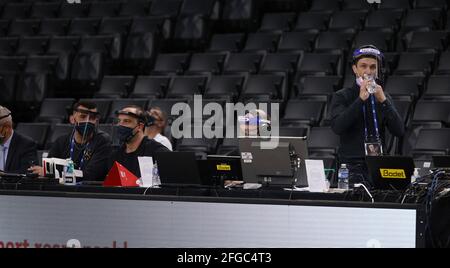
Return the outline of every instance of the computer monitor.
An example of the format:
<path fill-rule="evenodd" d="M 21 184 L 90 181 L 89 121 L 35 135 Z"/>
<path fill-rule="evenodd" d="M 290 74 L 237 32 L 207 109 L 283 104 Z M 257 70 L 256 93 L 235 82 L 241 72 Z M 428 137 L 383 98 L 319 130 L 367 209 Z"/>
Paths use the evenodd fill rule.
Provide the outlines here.
<path fill-rule="evenodd" d="M 241 160 L 239 156 L 230 156 L 212 155 L 208 155 L 206 160 L 199 160 L 202 177 L 202 180 L 205 184 L 215 186 L 223 186 L 223 182 L 227 180 L 234 181 L 242 181 L 242 173 Z"/>
<path fill-rule="evenodd" d="M 239 137 L 239 147 L 241 155 L 242 174 L 245 183 L 260 183 L 264 185 L 269 185 L 290 187 L 293 186 L 304 187 L 308 186 L 306 175 L 305 160 L 308 156 L 306 138 L 302 137 L 271 137 Z M 278 145 L 269 147 L 261 146 L 264 141 L 266 144 L 276 138 L 278 138 Z"/>
<path fill-rule="evenodd" d="M 161 182 L 161 186 L 197 186 L 202 185 L 202 183 L 198 165 L 195 152 L 159 152 L 155 154 L 155 159 L 158 167 L 159 177 Z"/>
<path fill-rule="evenodd" d="M 414 171 L 414 163 L 413 158 L 409 157 L 401 156 L 367 156 L 366 159 L 367 166 L 368 168 L 369 176 L 374 184 L 374 188 L 378 189 L 387 190 L 403 190 L 409 186 L 411 182 L 411 176 Z"/>
<path fill-rule="evenodd" d="M 432 156 L 432 158 L 433 166 L 436 168 L 441 168 L 450 169 L 450 155 L 442 155 L 438 156 Z"/>

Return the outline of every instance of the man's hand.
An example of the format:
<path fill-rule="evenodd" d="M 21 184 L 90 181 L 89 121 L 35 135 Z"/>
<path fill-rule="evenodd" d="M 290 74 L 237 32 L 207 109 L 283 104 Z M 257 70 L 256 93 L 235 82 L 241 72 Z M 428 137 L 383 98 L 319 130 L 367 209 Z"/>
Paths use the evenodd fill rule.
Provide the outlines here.
<path fill-rule="evenodd" d="M 39 166 L 33 166 L 29 168 L 28 167 L 28 171 L 32 172 L 33 174 L 37 174 L 41 177 L 45 176 L 44 175 L 44 171 L 43 167 Z"/>
<path fill-rule="evenodd" d="M 379 85 L 377 85 L 376 88 L 375 92 L 375 96 L 377 100 L 379 103 L 383 103 L 386 99 L 386 97 L 384 93 L 383 88 Z"/>
<path fill-rule="evenodd" d="M 366 101 L 369 97 L 369 94 L 367 90 L 367 86 L 369 82 L 368 80 L 363 80 L 361 83 L 360 89 L 360 93 L 359 96 L 362 101 Z"/>

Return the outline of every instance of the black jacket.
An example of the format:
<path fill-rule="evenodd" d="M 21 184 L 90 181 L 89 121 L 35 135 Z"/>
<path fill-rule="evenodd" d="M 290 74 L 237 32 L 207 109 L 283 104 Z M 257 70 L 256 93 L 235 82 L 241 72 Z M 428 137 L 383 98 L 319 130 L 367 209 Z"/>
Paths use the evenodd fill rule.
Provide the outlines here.
<path fill-rule="evenodd" d="M 83 172 L 83 180 L 88 181 L 103 181 L 108 171 L 108 160 L 112 152 L 111 143 L 111 139 L 109 135 L 101 131 L 97 131 L 83 152 L 81 145 L 74 146 L 73 160 L 76 168 L 80 170 L 81 158 L 84 157 L 82 170 Z M 54 157 L 57 158 L 66 159 L 70 157 L 70 151 L 72 138 L 72 134 L 67 134 L 58 138 L 52 146 L 49 152 L 48 158 Z"/>
<path fill-rule="evenodd" d="M 37 144 L 31 139 L 26 136 L 22 135 L 16 131 L 14 131 L 8 151 L 7 161 L 5 167 L 5 172 L 14 173 L 18 173 L 22 174 L 26 173 L 28 168 L 33 164 L 38 164 L 37 153 Z"/>
<path fill-rule="evenodd" d="M 160 143 L 146 137 L 145 136 L 143 140 L 136 151 L 131 153 L 126 153 L 125 144 L 115 150 L 110 159 L 110 163 L 109 167 L 111 168 L 116 161 L 122 165 L 139 178 L 141 176 L 139 164 L 138 159 L 139 156 L 143 156 L 154 157 L 154 152 L 170 152 L 170 150 L 166 147 Z"/>
<path fill-rule="evenodd" d="M 346 161 L 351 162 L 354 160 L 359 161 L 363 160 L 365 156 L 364 145 L 364 126 L 363 107 L 369 100 L 364 102 L 359 97 L 359 86 L 355 85 L 351 88 L 345 88 L 338 91 L 334 94 L 331 105 L 331 126 L 334 132 L 340 136 L 340 146 L 338 152 L 340 162 Z M 376 102 L 376 110 L 381 139 L 382 139 L 384 150 L 385 138 L 385 128 L 387 127 L 391 134 L 398 137 L 403 136 L 404 132 L 404 124 L 389 94 L 385 93 L 386 97 L 386 101 L 382 103 Z"/>

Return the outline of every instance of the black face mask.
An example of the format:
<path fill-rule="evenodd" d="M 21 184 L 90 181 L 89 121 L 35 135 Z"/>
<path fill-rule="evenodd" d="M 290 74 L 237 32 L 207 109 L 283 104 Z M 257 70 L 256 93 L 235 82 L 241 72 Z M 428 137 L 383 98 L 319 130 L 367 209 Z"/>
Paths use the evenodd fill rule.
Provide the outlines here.
<path fill-rule="evenodd" d="M 119 125 L 118 127 L 117 125 L 117 132 L 118 138 L 121 143 L 127 143 L 135 136 L 137 132 L 133 133 L 133 130 L 137 127 L 132 128 L 124 126 Z"/>
<path fill-rule="evenodd" d="M 81 135 L 85 137 L 89 137 L 91 134 L 95 133 L 96 129 L 96 125 L 94 123 L 88 122 L 81 122 L 83 123 L 78 123 L 75 127 L 76 131 Z"/>

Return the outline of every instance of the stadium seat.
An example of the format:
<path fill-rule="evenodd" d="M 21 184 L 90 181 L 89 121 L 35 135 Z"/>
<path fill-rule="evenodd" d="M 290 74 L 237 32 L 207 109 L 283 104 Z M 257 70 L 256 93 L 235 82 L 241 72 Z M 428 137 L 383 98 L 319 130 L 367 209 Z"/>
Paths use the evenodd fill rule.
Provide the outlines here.
<path fill-rule="evenodd" d="M 380 9 L 382 10 L 376 10 L 370 13 L 367 17 L 365 24 L 365 30 L 384 30 L 386 29 L 392 32 L 399 29 L 401 21 L 403 14 L 404 13 L 400 10 Z"/>
<path fill-rule="evenodd" d="M 131 76 L 113 76 L 105 75 L 102 80 L 100 90 L 93 95 L 97 98 L 120 98 L 127 97 L 129 93 L 133 87 L 135 77 Z"/>
<path fill-rule="evenodd" d="M 207 86 L 203 97 L 208 98 L 222 98 L 231 101 L 236 100 L 242 90 L 245 80 L 245 76 L 235 75 L 223 75 L 219 76 L 212 76 Z"/>
<path fill-rule="evenodd" d="M 19 44 L 17 48 L 16 53 L 18 55 L 42 55 L 46 52 L 49 39 L 48 37 L 23 37 L 19 40 Z"/>
<path fill-rule="evenodd" d="M 166 76 L 138 76 L 135 83 L 134 88 L 130 95 L 131 98 L 145 98 L 149 96 L 153 96 L 156 98 L 160 98 L 165 96 L 170 81 L 170 77 Z"/>
<path fill-rule="evenodd" d="M 222 34 L 215 34 L 213 35 L 209 46 L 208 51 L 213 52 L 238 52 L 242 49 L 244 41 L 245 35 L 246 34 L 240 33 L 226 33 Z"/>
<path fill-rule="evenodd" d="M 79 36 L 88 35 L 96 35 L 99 27 L 100 21 L 99 19 L 95 18 L 73 18 L 71 22 L 68 32 L 69 35 L 81 35 Z"/>
<path fill-rule="evenodd" d="M 30 18 L 38 18 L 42 19 L 47 18 L 55 18 L 58 16 L 60 5 L 60 3 L 54 2 L 37 2 L 32 6 L 30 14 Z"/>
<path fill-rule="evenodd" d="M 192 55 L 190 62 L 189 68 L 187 69 L 186 74 L 207 74 L 205 73 L 219 74 L 222 72 L 224 63 L 228 55 L 224 53 L 197 53 Z"/>
<path fill-rule="evenodd" d="M 251 73 L 253 74 L 258 72 L 261 63 L 263 59 L 263 54 L 253 53 L 231 53 L 228 60 L 225 64 L 224 73 L 226 74 L 247 73 Z"/>
<path fill-rule="evenodd" d="M 208 18 L 213 20 L 217 20 L 219 17 L 220 5 L 220 1 L 216 0 L 184 0 L 181 6 L 180 11 L 180 15 L 200 15 L 203 17 Z"/>
<path fill-rule="evenodd" d="M 298 96 L 300 98 L 311 96 L 325 96 L 330 97 L 335 91 L 340 90 L 342 77 L 338 76 L 307 76 L 302 78 L 295 86 L 297 92 L 295 92 Z"/>
<path fill-rule="evenodd" d="M 262 64 L 260 69 L 260 73 L 285 73 L 291 75 L 295 73 L 299 60 L 301 56 L 299 54 L 291 53 L 276 53 L 272 54 L 267 54 Z"/>
<path fill-rule="evenodd" d="M 450 99 L 450 76 L 437 76 L 431 75 L 428 81 L 427 88 L 423 97 L 425 99 Z"/>
<path fill-rule="evenodd" d="M 178 16 L 180 7 L 182 2 L 183 1 L 175 0 L 156 0 L 152 1 L 151 6 L 149 13 L 150 16 L 163 16 L 169 18 L 174 18 Z"/>
<path fill-rule="evenodd" d="M 342 75 L 342 64 L 341 60 L 342 60 L 340 55 L 331 54 L 327 53 L 305 53 L 302 59 L 299 63 L 298 71 L 297 72 L 301 75 Z"/>
<path fill-rule="evenodd" d="M 313 11 L 329 11 L 327 12 L 339 11 L 341 8 L 341 0 L 313 0 L 311 4 L 311 6 L 310 10 Z"/>
<path fill-rule="evenodd" d="M 40 28 L 38 34 L 40 35 L 57 36 L 61 36 L 66 35 L 67 32 L 71 22 L 69 18 L 43 18 L 41 21 Z"/>
<path fill-rule="evenodd" d="M 320 122 L 323 111 L 325 106 L 325 102 L 320 102 L 301 100 L 289 100 L 287 103 L 285 112 L 281 122 L 283 126 L 308 125 L 312 126 L 316 125 Z"/>
<path fill-rule="evenodd" d="M 16 19 L 11 22 L 9 27 L 8 36 L 31 36 L 37 34 L 39 29 L 40 24 L 40 20 L 34 19 Z"/>
<path fill-rule="evenodd" d="M 298 53 L 305 52 L 310 52 L 313 50 L 317 34 L 313 33 L 295 32 L 286 32 L 281 35 L 279 44 L 278 48 L 278 52 L 294 52 Z"/>
<path fill-rule="evenodd" d="M 77 18 L 86 17 L 89 10 L 89 5 L 87 2 L 83 2 L 75 5 L 63 2 L 62 2 L 59 13 L 59 17 L 64 18 Z"/>
<path fill-rule="evenodd" d="M 421 129 L 420 131 L 414 148 L 413 155 L 418 158 L 422 157 L 424 155 L 434 155 L 438 154 L 442 155 L 446 155 L 450 154 L 450 139 L 447 137 L 450 137 L 450 128 L 443 128 L 441 129 Z"/>
<path fill-rule="evenodd" d="M 283 75 L 266 75 L 260 74 L 258 75 L 250 75 L 247 82 L 245 87 L 242 92 L 240 99 L 242 100 L 246 100 L 254 98 L 258 96 L 264 96 L 265 99 L 272 100 L 287 100 L 286 83 L 286 77 Z"/>
<path fill-rule="evenodd" d="M 330 19 L 329 24 L 329 31 L 340 31 L 354 33 L 358 32 L 363 27 L 365 19 L 368 13 L 364 11 L 342 11 L 338 12 L 335 12 Z"/>
<path fill-rule="evenodd" d="M 294 31 L 299 31 L 315 33 L 320 33 L 318 32 L 327 30 L 327 26 L 331 15 L 331 13 L 327 12 L 307 12 L 303 13 L 299 13 L 296 24 L 294 28 Z"/>
<path fill-rule="evenodd" d="M 3 10 L 1 18 L 4 19 L 23 19 L 28 18 L 31 7 L 31 3 L 15 3 L 9 2 L 11 3 L 6 3 L 3 8 Z"/>
<path fill-rule="evenodd" d="M 104 2 L 94 2 L 90 4 L 90 7 L 88 15 L 90 17 L 116 17 L 118 14 L 120 7 L 120 2 L 116 1 L 106 1 Z"/>
<path fill-rule="evenodd" d="M 159 54 L 156 59 L 155 65 L 151 74 L 155 75 L 159 75 L 178 74 L 178 75 L 183 74 L 189 65 L 189 61 L 190 55 L 185 53 L 180 54 Z"/>
<path fill-rule="evenodd" d="M 423 91 L 424 85 L 424 78 L 421 76 L 398 76 L 394 75 L 388 77 L 385 86 L 384 90 L 388 93 L 393 97 L 398 96 L 411 96 L 414 98 L 418 98 Z"/>
<path fill-rule="evenodd" d="M 44 149 L 49 150 L 50 150 L 55 141 L 60 137 L 71 133 L 74 131 L 74 126 L 70 124 L 59 124 L 59 123 L 52 126 L 49 134 L 48 135 L 46 143 Z"/>
<path fill-rule="evenodd" d="M 69 112 L 76 99 L 70 98 L 47 98 L 42 101 L 39 113 L 37 117 L 36 122 L 62 123 L 66 121 L 68 117 Z"/>
<path fill-rule="evenodd" d="M 448 32 L 444 31 L 437 31 L 425 32 L 420 31 L 416 32 L 413 32 L 410 40 L 406 40 L 407 44 L 407 50 L 413 52 L 434 52 L 436 53 L 442 51 L 447 48 L 448 44 Z"/>
<path fill-rule="evenodd" d="M 435 55 L 434 53 L 423 53 L 405 52 L 400 54 L 400 57 L 397 69 L 394 72 L 394 74 L 403 75 L 421 75 L 425 76 L 431 73 L 433 70 Z"/>
<path fill-rule="evenodd" d="M 290 31 L 290 30 L 293 26 L 295 22 L 296 14 L 291 12 L 287 13 L 270 13 L 264 14 L 264 15 L 262 19 L 261 25 L 258 30 L 258 31 L 263 32 L 268 32 L 281 33 L 285 31 Z"/>
<path fill-rule="evenodd" d="M 134 1 L 125 1 L 122 5 L 119 14 L 119 16 L 138 16 L 143 17 L 147 15 L 150 9 L 150 7 L 151 1 L 145 0 L 138 0 Z"/>
<path fill-rule="evenodd" d="M 251 33 L 248 35 L 246 43 L 243 49 L 243 52 L 259 52 L 257 51 L 266 52 L 275 52 L 277 49 L 280 36 L 278 34 L 272 33 L 261 33 L 257 32 L 259 33 Z"/>
<path fill-rule="evenodd" d="M 48 131 L 50 127 L 51 126 L 47 123 L 18 123 L 16 127 L 16 131 L 20 133 L 29 137 L 37 143 L 39 149 L 43 149 L 44 147 L 47 136 Z"/>
<path fill-rule="evenodd" d="M 336 51 L 339 53 L 341 51 L 349 51 L 353 41 L 354 35 L 353 33 L 339 32 L 323 32 L 318 35 L 316 40 L 315 47 L 315 52 L 328 52 L 332 53 Z"/>
<path fill-rule="evenodd" d="M 439 62 L 436 69 L 435 74 L 440 75 L 446 75 L 450 74 L 450 61 L 449 63 L 450 57 L 450 52 L 446 51 L 447 52 L 444 52 L 440 55 Z"/>
<path fill-rule="evenodd" d="M 313 127 L 310 131 L 309 136 L 307 140 L 308 144 L 309 157 L 331 156 L 335 155 L 340 144 L 339 137 L 332 131 L 331 127 Z"/>
<path fill-rule="evenodd" d="M 189 99 L 194 97 L 194 94 L 202 94 L 206 86 L 207 80 L 208 78 L 205 76 L 174 76 L 166 94 L 166 98 L 184 98 Z"/>

